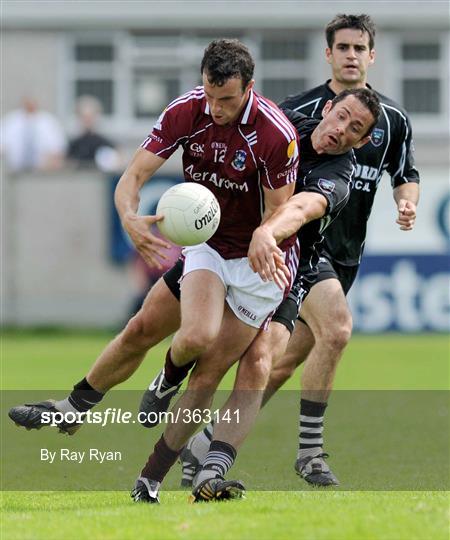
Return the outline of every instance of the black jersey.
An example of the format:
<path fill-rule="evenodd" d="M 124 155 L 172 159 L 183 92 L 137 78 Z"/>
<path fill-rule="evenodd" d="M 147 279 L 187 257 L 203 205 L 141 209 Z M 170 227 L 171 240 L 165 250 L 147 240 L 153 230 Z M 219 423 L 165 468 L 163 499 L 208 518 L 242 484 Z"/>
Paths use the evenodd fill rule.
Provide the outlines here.
<path fill-rule="evenodd" d="M 300 159 L 296 187 L 296 193 L 303 192 L 314 192 L 323 195 L 328 202 L 325 216 L 319 220 L 313 220 L 302 227 L 298 234 L 300 242 L 300 252 L 299 273 L 303 274 L 316 268 L 323 242 L 323 232 L 345 206 L 349 199 L 356 166 L 356 162 L 353 150 L 341 155 L 319 154 L 313 149 L 310 136 L 320 121 L 283 107 L 283 111 L 298 131 L 300 142 Z"/>
<path fill-rule="evenodd" d="M 419 174 L 414 165 L 413 146 L 411 126 L 406 112 L 390 99 L 376 92 L 381 102 L 382 113 L 378 122 L 372 133 L 372 140 L 361 148 L 354 150 L 357 162 L 354 184 L 349 201 L 337 220 L 332 223 L 325 233 L 324 247 L 332 259 L 342 265 L 354 265 L 359 264 L 363 250 L 367 229 L 367 222 L 370 215 L 377 187 L 385 170 L 390 174 L 393 188 L 408 182 L 419 183 Z M 321 118 L 322 109 L 328 100 L 332 100 L 336 95 L 329 87 L 329 80 L 326 83 L 296 96 L 289 97 L 279 106 L 294 110 L 315 118 Z"/>

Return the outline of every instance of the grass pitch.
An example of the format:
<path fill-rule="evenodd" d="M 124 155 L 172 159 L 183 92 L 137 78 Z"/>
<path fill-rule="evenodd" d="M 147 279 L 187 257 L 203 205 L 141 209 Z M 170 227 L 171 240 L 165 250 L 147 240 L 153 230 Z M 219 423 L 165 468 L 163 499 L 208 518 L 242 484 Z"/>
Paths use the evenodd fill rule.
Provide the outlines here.
<path fill-rule="evenodd" d="M 89 492 L 43 492 L 11 491 L 2 493 L 2 539 L 129 539 L 139 537 L 158 539 L 255 539 L 290 539 L 299 537 L 308 539 L 448 539 L 449 498 L 446 491 L 339 491 L 310 489 L 305 491 L 248 491 L 246 500 L 221 503 L 188 505 L 186 492 L 163 492 L 160 506 L 134 505 L 125 491 Z M 336 387 L 340 389 L 443 390 L 448 389 L 449 345 L 446 336 L 355 336 L 347 350 L 339 368 Z M 2 388 L 7 390 L 68 389 L 85 374 L 95 357 L 112 336 L 102 333 L 55 333 L 12 332 L 4 334 L 2 346 Z M 122 388 L 142 390 L 161 365 L 167 343 L 153 350 L 142 367 Z M 32 473 L 32 464 L 23 464 L 23 478 Z M 297 375 L 285 387 L 292 389 L 299 388 Z M 234 377 L 231 373 L 224 382 L 222 388 L 230 388 Z M 23 442 L 37 434 L 23 431 Z M 285 473 L 296 480 L 290 464 Z M 294 446 L 297 435 L 294 430 L 292 436 Z M 261 437 L 269 438 L 270 433 L 262 433 Z M 415 456 L 420 468 L 421 456 Z M 346 477 L 341 478 L 344 490 Z M 303 490 L 304 482 L 297 480 Z M 438 469 L 443 463 L 436 463 Z"/>
<path fill-rule="evenodd" d="M 97 493 L 75 492 L 43 493 L 9 492 L 4 495 L 4 521 L 2 538 L 10 540 L 37 539 L 59 540 L 63 538 L 69 540 L 88 538 L 94 540 L 148 538 L 154 540 L 181 539 L 209 540 L 213 539 L 268 540 L 291 540 L 297 538 L 308 540 L 363 540 L 367 539 L 400 540 L 448 540 L 448 499 L 445 493 L 357 492 L 310 492 L 306 493 L 286 492 L 250 492 L 245 500 L 215 503 L 188 504 L 186 492 L 164 492 L 159 506 L 133 504 L 124 492 L 107 492 Z"/>

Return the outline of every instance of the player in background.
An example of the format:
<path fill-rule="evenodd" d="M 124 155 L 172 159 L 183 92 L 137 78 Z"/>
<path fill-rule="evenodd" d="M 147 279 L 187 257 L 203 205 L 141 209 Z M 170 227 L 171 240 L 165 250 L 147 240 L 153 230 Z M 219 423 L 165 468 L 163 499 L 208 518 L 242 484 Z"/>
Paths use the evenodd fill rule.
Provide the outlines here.
<path fill-rule="evenodd" d="M 244 490 L 242 483 L 234 480 L 225 481 L 224 476 L 235 460 L 237 451 L 252 427 L 258 414 L 272 364 L 271 350 L 284 351 L 296 318 L 301 297 L 307 294 L 308 285 L 317 273 L 318 251 L 322 238 L 321 231 L 339 212 L 348 200 L 356 161 L 351 147 L 364 145 L 370 138 L 370 132 L 380 113 L 379 101 L 373 92 L 367 89 L 345 91 L 324 107 L 323 120 L 312 119 L 298 113 L 285 111 L 296 127 L 300 138 L 301 155 L 296 188 L 297 194 L 275 212 L 272 217 L 254 232 L 249 249 L 249 262 L 265 283 L 277 275 L 270 276 L 271 268 L 281 267 L 284 263 L 279 258 L 279 245 L 299 229 L 301 248 L 299 268 L 294 286 L 273 317 L 267 332 L 260 332 L 240 361 L 233 391 L 218 416 L 226 421 L 218 420 L 214 428 L 214 437 L 202 469 L 194 480 L 193 500 L 218 500 L 241 496 Z M 202 411 L 209 408 L 215 391 L 223 375 L 236 360 L 230 348 L 216 345 L 199 359 L 190 377 L 187 390 L 173 407 L 163 438 L 170 448 L 182 448 L 198 425 L 187 416 L 185 411 Z M 132 495 L 135 501 L 157 502 L 160 485 L 169 469 L 156 447 L 142 471 Z M 155 397 L 155 389 L 151 387 L 144 397 L 140 410 L 153 414 L 161 410 Z M 175 267 L 172 288 L 175 292 L 180 269 Z M 267 227 L 275 232 L 268 237 L 260 233 Z"/>
<path fill-rule="evenodd" d="M 339 216 L 325 231 L 324 250 L 319 261 L 319 274 L 301 308 L 301 319 L 297 322 L 286 353 L 273 367 L 262 402 L 266 403 L 270 398 L 294 372 L 297 366 L 304 362 L 299 423 L 299 442 L 295 469 L 298 474 L 311 484 L 322 486 L 337 484 L 337 480 L 324 459 L 323 440 L 324 417 L 337 366 L 351 335 L 352 317 L 345 297 L 354 282 L 363 252 L 367 224 L 378 185 L 385 171 L 390 175 L 397 212 L 397 222 L 401 230 L 408 231 L 413 229 L 419 195 L 419 174 L 414 165 L 412 129 L 406 112 L 389 98 L 375 91 L 381 101 L 382 113 L 372 133 L 371 141 L 355 151 L 357 166 L 354 185 L 348 203 Z M 319 119 L 327 102 L 345 89 L 370 87 L 367 81 L 367 70 L 375 59 L 374 41 L 376 28 L 369 15 L 345 15 L 339 14 L 325 28 L 327 45 L 325 56 L 331 67 L 331 79 L 324 84 L 284 101 L 282 106 Z M 188 485 L 207 454 L 213 427 L 209 425 L 189 442 L 183 454 L 183 482 Z"/>

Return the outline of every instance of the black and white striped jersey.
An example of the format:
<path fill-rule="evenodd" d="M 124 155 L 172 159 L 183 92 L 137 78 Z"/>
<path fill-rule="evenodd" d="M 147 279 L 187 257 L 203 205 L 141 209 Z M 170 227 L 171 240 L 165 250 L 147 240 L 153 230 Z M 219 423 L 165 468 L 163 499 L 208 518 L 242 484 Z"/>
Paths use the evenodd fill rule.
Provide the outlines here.
<path fill-rule="evenodd" d="M 339 264 L 351 266 L 359 264 L 363 252 L 368 220 L 370 215 L 376 191 L 385 170 L 390 175 L 393 188 L 408 182 L 419 183 L 419 174 L 414 165 L 414 152 L 411 125 L 406 112 L 394 102 L 382 94 L 376 92 L 381 102 L 382 112 L 380 119 L 372 133 L 372 140 L 361 148 L 354 150 L 357 162 L 354 184 L 349 201 L 336 220 L 326 229 L 324 246 L 331 258 Z M 287 108 L 320 119 L 324 105 L 336 95 L 329 87 L 329 80 L 326 83 L 298 95 L 289 97 L 280 104 L 280 108 Z"/>
<path fill-rule="evenodd" d="M 304 275 L 316 270 L 323 243 L 323 237 L 322 233 L 338 215 L 348 202 L 356 168 L 356 162 L 353 150 L 341 155 L 319 154 L 314 150 L 311 141 L 311 135 L 320 121 L 290 110 L 283 108 L 283 111 L 295 127 L 299 135 L 300 145 L 300 159 L 296 187 L 296 193 L 303 192 L 319 193 L 327 199 L 327 209 L 325 215 L 322 219 L 309 222 L 301 228 L 298 234 L 300 242 L 300 259 L 298 273 Z"/>

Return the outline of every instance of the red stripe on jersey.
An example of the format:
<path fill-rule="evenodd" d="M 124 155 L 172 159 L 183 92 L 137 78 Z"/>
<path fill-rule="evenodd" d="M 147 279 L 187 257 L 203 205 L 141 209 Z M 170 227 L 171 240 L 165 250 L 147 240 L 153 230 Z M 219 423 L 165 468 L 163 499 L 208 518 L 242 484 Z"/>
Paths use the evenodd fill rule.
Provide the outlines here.
<path fill-rule="evenodd" d="M 271 111 L 288 130 L 295 135 L 297 134 L 295 128 L 284 114 L 278 107 L 268 100 L 260 96 L 260 100 L 261 105 L 265 107 L 266 109 Z"/>
<path fill-rule="evenodd" d="M 288 125 L 284 124 L 273 114 L 273 110 L 267 109 L 263 107 L 257 107 L 278 129 L 285 137 L 288 142 L 290 142 L 295 139 L 295 133 L 290 129 Z"/>
<path fill-rule="evenodd" d="M 198 99 L 203 99 L 204 95 L 205 95 L 204 92 L 203 87 L 198 87 L 192 91 L 186 93 L 173 101 L 167 106 L 166 111 L 171 109 L 176 106 L 180 104 L 185 103 L 193 99 L 200 100 Z"/>
<path fill-rule="evenodd" d="M 289 285 L 285 289 L 284 294 L 284 298 L 286 298 L 290 291 L 294 282 L 297 272 L 299 262 L 300 252 L 300 244 L 297 236 L 294 244 L 286 250 L 285 255 L 285 264 L 288 268 L 290 273 Z"/>
<path fill-rule="evenodd" d="M 271 106 L 263 100 L 259 99 L 258 101 L 259 109 L 268 118 L 274 123 L 283 134 L 289 142 L 296 138 L 296 133 L 294 127 L 290 123 L 286 117 L 278 110 Z"/>

